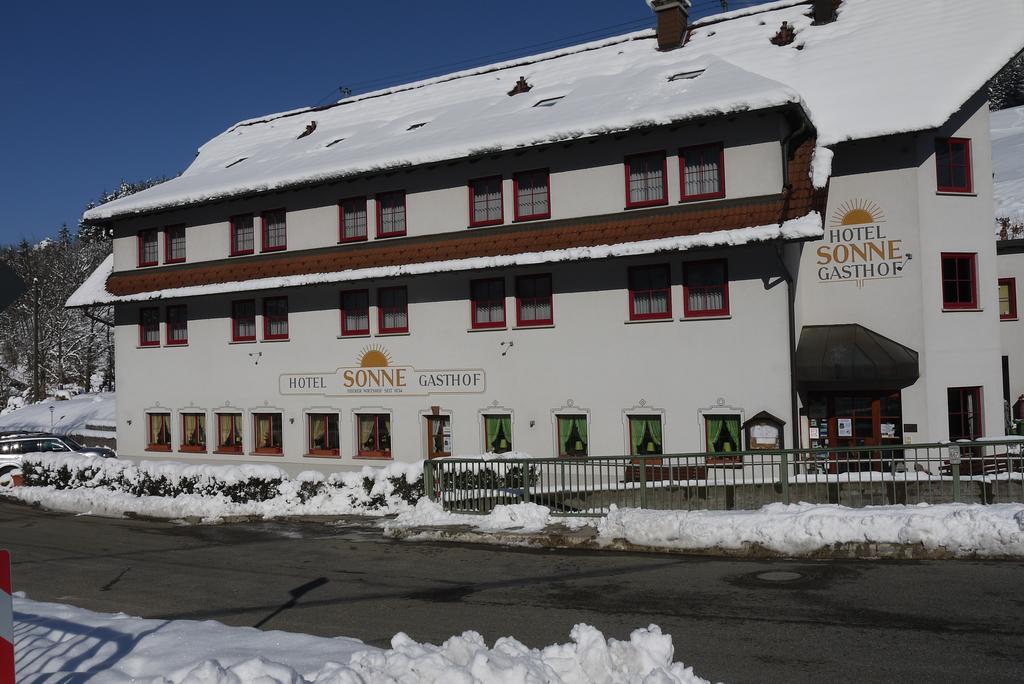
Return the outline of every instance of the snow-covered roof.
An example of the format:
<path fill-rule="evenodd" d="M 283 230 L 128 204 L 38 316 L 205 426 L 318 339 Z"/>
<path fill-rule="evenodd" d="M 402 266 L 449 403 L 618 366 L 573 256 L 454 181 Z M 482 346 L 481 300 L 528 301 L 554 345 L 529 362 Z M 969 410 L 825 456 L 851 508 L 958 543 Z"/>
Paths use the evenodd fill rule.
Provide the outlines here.
<path fill-rule="evenodd" d="M 420 164 L 720 114 L 798 103 L 816 126 L 819 145 L 938 127 L 1024 46 L 1024 4 L 1019 0 L 915 0 L 844 0 L 834 23 L 813 27 L 807 0 L 790 0 L 709 18 L 696 26 L 684 48 L 659 53 L 649 30 L 348 98 L 330 107 L 298 110 L 241 122 L 202 146 L 192 165 L 178 178 L 86 211 L 85 220 L 96 221 L 404 166 Z M 784 20 L 797 31 L 792 45 L 776 46 L 770 42 Z M 529 92 L 511 97 L 506 94 L 522 76 L 534 87 Z M 675 74 L 702 72 L 694 78 L 669 79 Z M 827 178 L 827 171 L 815 169 L 816 184 Z M 562 98 L 549 107 L 534 105 L 553 98 Z M 317 125 L 310 135 L 299 137 L 314 120 Z"/>
<path fill-rule="evenodd" d="M 1007 217 L 1015 221 L 1024 221 L 1024 106 L 993 112 L 990 120 L 991 126 L 994 184 L 995 217 Z"/>

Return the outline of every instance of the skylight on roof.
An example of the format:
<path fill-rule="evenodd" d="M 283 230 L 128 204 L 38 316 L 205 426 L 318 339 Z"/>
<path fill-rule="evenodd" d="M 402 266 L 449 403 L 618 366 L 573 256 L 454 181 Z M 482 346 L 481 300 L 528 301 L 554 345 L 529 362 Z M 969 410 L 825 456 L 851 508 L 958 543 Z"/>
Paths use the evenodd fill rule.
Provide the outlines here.
<path fill-rule="evenodd" d="M 705 70 L 703 69 L 696 70 L 676 73 L 668 77 L 668 81 L 687 80 L 691 80 L 696 78 L 703 74 Z"/>
<path fill-rule="evenodd" d="M 408 130 L 412 130 L 424 127 L 427 123 L 428 122 L 419 122 L 421 123 L 417 123 L 413 124 L 406 129 Z"/>
<path fill-rule="evenodd" d="M 559 100 L 564 99 L 564 96 L 559 96 L 541 100 L 536 103 L 533 107 L 551 107 L 556 105 Z"/>
<path fill-rule="evenodd" d="M 338 138 L 333 140 L 325 145 L 325 148 L 328 148 L 332 146 L 345 140 L 345 138 Z"/>
<path fill-rule="evenodd" d="M 240 158 L 235 160 L 225 166 L 225 168 L 230 168 L 246 160 L 248 158 L 246 157 L 242 157 Z"/>

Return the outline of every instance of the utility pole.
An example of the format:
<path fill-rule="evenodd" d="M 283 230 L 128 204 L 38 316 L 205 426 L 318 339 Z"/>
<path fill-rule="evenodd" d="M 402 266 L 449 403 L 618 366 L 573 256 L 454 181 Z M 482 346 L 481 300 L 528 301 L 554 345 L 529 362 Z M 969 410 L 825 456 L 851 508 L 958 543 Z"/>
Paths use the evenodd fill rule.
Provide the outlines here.
<path fill-rule="evenodd" d="M 40 401 L 40 374 L 39 351 L 40 347 L 39 340 L 39 297 L 38 278 L 33 278 L 33 401 Z"/>

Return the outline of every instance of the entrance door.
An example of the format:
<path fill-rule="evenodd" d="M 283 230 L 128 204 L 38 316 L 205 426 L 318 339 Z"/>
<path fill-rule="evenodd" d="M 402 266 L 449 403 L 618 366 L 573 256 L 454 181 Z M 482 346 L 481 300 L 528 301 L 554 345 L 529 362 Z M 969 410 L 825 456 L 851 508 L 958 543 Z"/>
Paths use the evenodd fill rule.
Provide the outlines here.
<path fill-rule="evenodd" d="M 808 415 L 819 430 L 818 444 L 836 449 L 862 447 L 897 445 L 902 442 L 902 417 L 900 392 L 830 392 L 812 395 L 808 403 Z M 836 459 L 830 468 L 833 472 L 847 470 L 885 469 L 895 453 L 887 450 L 849 451 Z"/>

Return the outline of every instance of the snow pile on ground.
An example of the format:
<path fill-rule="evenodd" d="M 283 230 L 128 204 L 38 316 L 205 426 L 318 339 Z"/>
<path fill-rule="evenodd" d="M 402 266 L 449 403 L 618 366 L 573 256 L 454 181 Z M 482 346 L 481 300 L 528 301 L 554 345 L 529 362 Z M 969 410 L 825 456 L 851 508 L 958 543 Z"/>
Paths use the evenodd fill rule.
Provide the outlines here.
<path fill-rule="evenodd" d="M 344 663 L 357 651 L 375 650 L 358 640 L 342 637 L 332 639 L 278 631 L 263 631 L 253 628 L 231 627 L 215 622 L 148 620 L 120 614 L 102 614 L 66 605 L 38 602 L 16 595 L 14 602 L 14 637 L 17 681 L 85 681 L 89 677 L 64 679 L 53 675 L 57 673 L 76 673 L 95 676 L 89 681 L 135 681 L 232 683 L 259 681 L 260 676 L 270 677 L 265 682 L 303 682 L 302 676 L 323 670 L 328 662 Z M 195 672 L 191 681 L 186 675 Z"/>
<path fill-rule="evenodd" d="M 997 218 L 1005 217 L 1017 222 L 1024 221 L 1024 106 L 992 112 L 990 116 L 990 125 L 992 138 L 995 214 Z"/>
<path fill-rule="evenodd" d="M 349 514 L 382 515 L 399 512 L 412 506 L 422 495 L 422 464 L 392 463 L 380 468 L 364 467 L 361 472 L 334 473 L 329 476 L 313 471 L 305 471 L 292 480 L 285 471 L 270 465 L 197 465 L 172 462 L 135 462 L 73 454 L 37 454 L 24 456 L 25 486 L 8 490 L 3 495 L 55 510 L 121 517 L 125 513 L 168 519 L 197 517 L 207 521 L 239 516 L 274 517 L 293 515 L 342 515 Z"/>
<path fill-rule="evenodd" d="M 868 507 L 856 509 L 832 505 L 800 504 L 770 504 L 757 511 L 662 511 L 614 508 L 598 525 L 599 537 L 606 541 L 622 539 L 638 545 L 678 549 L 739 549 L 749 545 L 757 545 L 783 554 L 802 555 L 838 544 L 874 543 L 908 545 L 921 545 L 930 550 L 944 549 L 953 555 L 1024 556 L 1024 504 L 956 504 Z"/>
<path fill-rule="evenodd" d="M 375 649 L 353 639 L 341 637 L 332 639 L 293 633 L 226 626 L 213 621 L 162 621 L 96 613 L 65 605 L 35 602 L 18 595 L 14 600 L 16 672 L 19 681 L 70 681 L 57 675 L 79 674 L 97 681 L 127 681 L 172 684 L 310 683 L 367 684 L 403 682 L 512 683 L 516 682 L 689 683 L 706 682 L 681 663 L 674 663 L 672 639 L 655 625 L 633 631 L 628 641 L 608 640 L 594 627 L 580 623 L 571 630 L 571 642 L 532 650 L 510 636 L 498 639 L 490 649 L 479 634 L 469 631 L 449 639 L 440 646 L 418 643 L 402 632 L 393 637 L 391 650 Z"/>
<path fill-rule="evenodd" d="M 115 436 L 115 393 L 90 393 L 75 396 L 68 400 L 49 399 L 19 408 L 0 411 L 0 431 L 39 431 L 73 435 L 89 438 L 111 438 Z M 51 406 L 53 424 L 51 430 Z"/>
<path fill-rule="evenodd" d="M 525 503 L 495 506 L 488 515 L 451 513 L 443 510 L 440 504 L 424 498 L 419 501 L 416 506 L 402 512 L 392 521 L 385 523 L 384 527 L 386 535 L 389 529 L 401 529 L 431 526 L 449 526 L 466 525 L 482 531 L 491 531 L 514 530 L 526 532 L 539 532 L 550 525 L 559 524 L 572 528 L 576 528 L 595 524 L 594 519 L 563 516 L 552 516 L 549 508 L 533 503 Z"/>

